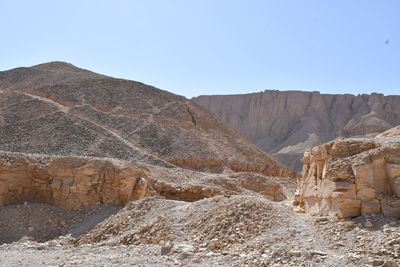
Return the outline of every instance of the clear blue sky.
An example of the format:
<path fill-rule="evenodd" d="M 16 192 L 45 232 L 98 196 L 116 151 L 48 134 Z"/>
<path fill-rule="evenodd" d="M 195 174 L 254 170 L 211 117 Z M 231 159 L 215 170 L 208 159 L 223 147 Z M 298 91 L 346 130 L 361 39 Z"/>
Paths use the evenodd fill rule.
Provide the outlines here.
<path fill-rule="evenodd" d="M 190 97 L 202 94 L 231 94 L 255 92 L 267 89 L 320 91 L 326 93 L 361 93 L 380 92 L 386 94 L 400 94 L 400 0 L 240 0 L 146 0 L 136 1 L 66 0 L 62 1 L 46 0 L 9 0 L 0 2 L 0 70 L 58 60 L 70 62 L 75 65 L 108 75 L 140 81 L 172 92 Z"/>

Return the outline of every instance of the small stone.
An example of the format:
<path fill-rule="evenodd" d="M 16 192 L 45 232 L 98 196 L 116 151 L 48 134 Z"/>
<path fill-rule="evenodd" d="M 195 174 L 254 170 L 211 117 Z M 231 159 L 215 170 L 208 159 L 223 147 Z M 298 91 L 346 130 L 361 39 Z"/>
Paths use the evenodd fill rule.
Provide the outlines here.
<path fill-rule="evenodd" d="M 313 255 L 325 256 L 329 254 L 326 253 L 321 251 L 310 251 L 310 254 Z"/>
<path fill-rule="evenodd" d="M 326 217 L 320 217 L 318 218 L 314 221 L 318 223 L 323 222 L 327 222 L 328 220 L 328 218 Z"/>
<path fill-rule="evenodd" d="M 353 221 L 347 221 L 343 223 L 343 226 L 349 228 L 354 226 L 355 224 L 355 222 Z"/>
<path fill-rule="evenodd" d="M 172 247 L 168 242 L 167 244 L 166 244 L 162 246 L 161 247 L 161 255 L 164 256 L 162 255 L 167 255 L 171 253 Z"/>
<path fill-rule="evenodd" d="M 57 246 L 58 243 L 56 241 L 50 240 L 52 241 L 48 241 L 47 244 L 48 247 L 53 247 Z"/>
<path fill-rule="evenodd" d="M 180 253 L 187 252 L 194 252 L 194 246 L 187 244 L 176 244 L 174 247 L 174 249 L 175 251 Z"/>
<path fill-rule="evenodd" d="M 301 256 L 302 252 L 300 251 L 290 251 L 289 253 L 288 251 L 288 256 L 290 256 L 293 257 L 291 256 L 297 257 Z"/>
<path fill-rule="evenodd" d="M 384 264 L 384 260 L 379 259 L 375 259 L 373 260 L 369 263 L 373 266 L 382 266 Z"/>
<path fill-rule="evenodd" d="M 185 259 L 189 258 L 194 254 L 190 252 L 184 252 L 180 254 L 179 257 L 181 259 Z"/>
<path fill-rule="evenodd" d="M 390 261 L 385 261 L 383 265 L 381 266 L 384 267 L 398 267 L 399 265 L 393 261 L 388 260 Z"/>
<path fill-rule="evenodd" d="M 373 228 L 374 227 L 373 223 L 369 220 L 366 220 L 365 225 L 365 227 L 369 228 Z"/>

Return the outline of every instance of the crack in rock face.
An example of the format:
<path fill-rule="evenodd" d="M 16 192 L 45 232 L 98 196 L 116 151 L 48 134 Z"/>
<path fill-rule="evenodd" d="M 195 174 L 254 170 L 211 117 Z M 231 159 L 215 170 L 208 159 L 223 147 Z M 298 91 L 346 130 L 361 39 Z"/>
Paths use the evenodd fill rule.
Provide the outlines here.
<path fill-rule="evenodd" d="M 334 214 L 341 218 L 355 217 L 362 215 L 382 213 L 388 217 L 400 217 L 400 141 L 397 129 L 392 129 L 374 139 L 347 139 L 335 141 L 315 147 L 305 153 L 302 160 L 304 164 L 304 174 L 300 180 L 299 187 L 298 201 L 305 211 L 313 214 L 324 215 Z"/>
<path fill-rule="evenodd" d="M 145 172 L 131 166 L 123 166 L 117 164 L 111 160 L 71 157 L 30 157 L 12 156 L 2 155 L 0 162 L 0 205 L 2 205 L 24 201 L 31 201 L 51 203 L 66 208 L 71 208 L 86 207 L 98 203 L 102 203 L 108 205 L 124 205 L 129 201 L 156 194 L 149 190 L 146 184 L 136 185 L 140 178 L 146 176 Z"/>

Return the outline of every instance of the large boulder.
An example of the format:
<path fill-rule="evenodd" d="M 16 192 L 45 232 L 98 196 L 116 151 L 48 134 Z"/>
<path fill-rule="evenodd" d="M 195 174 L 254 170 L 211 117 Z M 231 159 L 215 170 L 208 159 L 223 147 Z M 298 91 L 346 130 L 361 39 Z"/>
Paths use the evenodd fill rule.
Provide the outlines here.
<path fill-rule="evenodd" d="M 374 213 L 382 213 L 389 217 L 400 217 L 400 137 L 398 129 L 394 128 L 373 139 L 348 139 L 336 140 L 313 148 L 305 152 L 302 159 L 304 171 L 303 176 L 299 181 L 298 201 L 305 211 L 313 214 L 324 215 L 336 215 L 341 218 L 345 218 Z"/>

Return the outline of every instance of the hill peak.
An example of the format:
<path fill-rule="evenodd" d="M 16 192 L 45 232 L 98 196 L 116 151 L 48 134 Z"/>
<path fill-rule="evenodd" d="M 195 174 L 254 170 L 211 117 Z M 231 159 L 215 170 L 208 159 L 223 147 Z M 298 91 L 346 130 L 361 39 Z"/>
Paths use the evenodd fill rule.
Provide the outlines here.
<path fill-rule="evenodd" d="M 73 64 L 61 61 L 52 61 L 50 62 L 44 63 L 32 66 L 31 68 L 44 71 L 87 71 L 87 70 L 79 68 L 74 65 Z"/>

